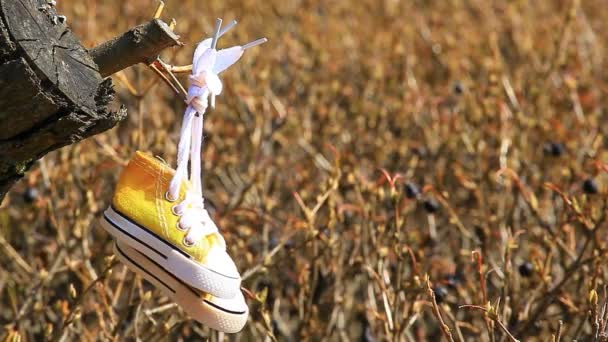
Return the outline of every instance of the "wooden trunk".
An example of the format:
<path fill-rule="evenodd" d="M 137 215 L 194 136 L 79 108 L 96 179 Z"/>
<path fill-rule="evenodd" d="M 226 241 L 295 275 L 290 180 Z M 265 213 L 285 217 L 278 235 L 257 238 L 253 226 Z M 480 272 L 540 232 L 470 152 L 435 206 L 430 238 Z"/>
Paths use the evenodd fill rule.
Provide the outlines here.
<path fill-rule="evenodd" d="M 46 6 L 45 0 L 0 0 L 0 203 L 10 187 L 31 167 L 34 162 L 49 152 L 106 130 L 125 118 L 126 112 L 123 106 L 117 111 L 110 111 L 107 106 L 113 98 L 112 81 L 101 77 L 97 66 L 86 50 L 64 23 L 54 23 L 55 10 Z"/>

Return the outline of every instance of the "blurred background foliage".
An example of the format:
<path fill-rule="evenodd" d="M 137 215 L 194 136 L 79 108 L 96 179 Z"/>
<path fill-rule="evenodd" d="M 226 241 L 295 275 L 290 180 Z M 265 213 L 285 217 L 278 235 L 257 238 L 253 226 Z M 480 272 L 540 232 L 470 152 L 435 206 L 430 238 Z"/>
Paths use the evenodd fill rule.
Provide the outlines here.
<path fill-rule="evenodd" d="M 0 320 L 6 340 L 272 340 L 431 341 L 443 338 L 457 341 L 606 340 L 606 237 L 608 114 L 606 110 L 608 11 L 602 0 L 506 1 L 466 0 L 428 1 L 400 0 L 274 0 L 168 1 L 163 20 L 177 19 L 176 31 L 187 45 L 162 54 L 168 63 L 187 65 L 197 42 L 212 32 L 215 18 L 238 19 L 240 24 L 220 42 L 224 47 L 267 35 L 271 42 L 252 50 L 224 75 L 225 91 L 218 99 L 217 109 L 206 114 L 204 165 L 207 202 L 242 273 L 252 315 L 243 332 L 230 337 L 215 333 L 190 319 L 163 295 L 112 259 L 111 239 L 96 222 L 109 203 L 118 174 L 135 150 L 148 151 L 174 164 L 179 129 L 185 104 L 145 66 L 135 67 L 113 77 L 120 104 L 128 106 L 129 118 L 109 132 L 49 154 L 12 190 L 0 209 Z M 157 5 L 154 0 L 58 1 L 58 7 L 87 48 L 92 47 L 151 18 Z"/>

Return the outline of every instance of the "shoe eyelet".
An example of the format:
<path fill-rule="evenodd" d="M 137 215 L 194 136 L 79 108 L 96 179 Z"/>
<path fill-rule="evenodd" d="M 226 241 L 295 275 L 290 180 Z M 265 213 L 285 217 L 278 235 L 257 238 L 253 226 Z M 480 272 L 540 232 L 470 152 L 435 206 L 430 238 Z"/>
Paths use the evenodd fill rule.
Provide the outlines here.
<path fill-rule="evenodd" d="M 174 202 L 178 200 L 178 198 L 172 199 L 170 196 L 170 195 L 169 191 L 166 191 L 165 194 L 165 199 L 169 202 Z"/>
<path fill-rule="evenodd" d="M 171 207 L 171 211 L 173 215 L 178 216 L 180 216 L 180 214 L 178 213 L 176 209 L 177 205 L 175 205 Z"/>
<path fill-rule="evenodd" d="M 188 229 L 183 227 L 182 227 L 179 220 L 178 220 L 176 224 L 177 229 L 181 231 L 185 231 Z"/>
<path fill-rule="evenodd" d="M 195 245 L 195 242 L 190 241 L 187 237 L 186 235 L 183 240 L 183 244 L 188 247 L 191 247 Z"/>

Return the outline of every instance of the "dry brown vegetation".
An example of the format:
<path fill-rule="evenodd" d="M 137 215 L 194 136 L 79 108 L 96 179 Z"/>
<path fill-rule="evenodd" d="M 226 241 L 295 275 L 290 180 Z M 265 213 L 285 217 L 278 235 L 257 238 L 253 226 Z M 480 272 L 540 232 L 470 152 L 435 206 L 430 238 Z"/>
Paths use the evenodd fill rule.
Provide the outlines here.
<path fill-rule="evenodd" d="M 234 340 L 299 340 L 428 341 L 444 338 L 456 341 L 607 340 L 607 185 L 608 158 L 607 66 L 608 13 L 603 0 L 507 1 L 467 0 L 435 1 L 191 0 L 168 2 L 164 19 L 177 18 L 177 31 L 188 46 L 164 53 L 165 60 L 185 65 L 197 40 L 211 32 L 216 17 L 241 19 L 238 27 L 221 42 L 226 45 L 267 35 L 271 42 L 249 53 L 223 77 L 227 88 L 206 118 L 205 173 L 208 201 L 242 273 L 252 315 L 247 326 Z M 129 118 L 114 130 L 48 155 L 11 192 L 0 209 L 0 321 L 9 340 L 185 340 L 226 338 L 189 319 L 159 292 L 112 259 L 111 240 L 96 222 L 109 202 L 119 171 L 135 150 L 149 151 L 173 163 L 184 104 L 144 65 L 114 77 L 121 102 L 128 106 Z M 156 5 L 153 0 L 59 1 L 59 7 L 87 46 L 92 46 L 149 19 Z"/>

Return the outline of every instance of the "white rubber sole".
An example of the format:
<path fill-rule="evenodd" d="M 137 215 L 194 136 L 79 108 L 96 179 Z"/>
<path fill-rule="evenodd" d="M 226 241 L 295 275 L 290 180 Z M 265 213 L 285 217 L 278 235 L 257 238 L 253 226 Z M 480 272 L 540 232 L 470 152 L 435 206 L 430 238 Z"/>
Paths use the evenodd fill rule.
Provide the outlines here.
<path fill-rule="evenodd" d="M 163 268 L 167 272 L 182 280 L 187 284 L 197 289 L 216 297 L 231 299 L 240 291 L 241 276 L 227 275 L 211 269 L 195 261 L 187 254 L 144 227 L 137 224 L 109 207 L 100 221 L 103 228 L 120 241 L 124 242 L 129 246 L 141 252 Z"/>
<path fill-rule="evenodd" d="M 233 299 L 221 299 L 213 297 L 209 299 L 205 299 L 195 290 L 166 271 L 142 253 L 130 247 L 123 242 L 115 241 L 114 250 L 115 255 L 133 271 L 140 275 L 159 289 L 184 309 L 194 319 L 216 330 L 228 333 L 235 333 L 241 331 L 247 321 L 248 315 L 248 307 L 240 290 Z"/>

